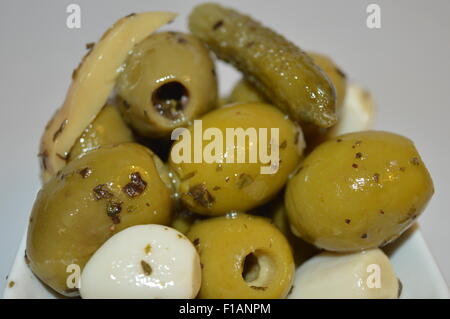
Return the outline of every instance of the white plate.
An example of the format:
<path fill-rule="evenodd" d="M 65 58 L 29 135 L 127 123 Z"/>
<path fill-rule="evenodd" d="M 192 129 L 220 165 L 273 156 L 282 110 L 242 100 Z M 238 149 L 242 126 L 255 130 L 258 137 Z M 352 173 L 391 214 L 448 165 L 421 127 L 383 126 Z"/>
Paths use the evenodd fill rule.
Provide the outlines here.
<path fill-rule="evenodd" d="M 403 283 L 402 299 L 419 298 L 450 298 L 450 294 L 445 281 L 436 264 L 428 248 L 417 225 L 407 232 L 394 243 L 384 249 L 390 257 L 398 276 Z M 25 232 L 13 264 L 3 296 L 6 299 L 52 299 L 60 297 L 55 294 L 37 279 L 26 264 L 24 256 L 26 243 L 26 232 Z M 14 287 L 9 287 L 9 282 L 14 282 Z"/>
<path fill-rule="evenodd" d="M 384 126 L 378 128 L 389 129 L 391 121 L 404 117 L 404 110 L 398 106 L 404 105 L 409 108 L 412 101 L 404 101 L 404 96 L 396 93 L 402 99 L 397 103 L 386 98 L 390 96 L 386 91 L 387 88 L 383 77 L 378 87 L 377 76 L 385 76 L 383 72 L 377 72 L 382 63 L 361 63 L 359 50 L 353 50 L 354 43 L 361 42 L 358 48 L 366 47 L 367 43 L 363 42 L 367 38 L 375 43 L 374 36 L 370 37 L 364 26 L 360 29 L 349 23 L 337 24 L 342 21 L 356 23 L 362 23 L 366 8 L 355 0 L 351 6 L 344 7 L 330 0 L 327 6 L 330 19 L 329 23 L 334 23 L 333 30 L 336 29 L 342 43 L 338 49 L 338 55 L 346 64 L 349 74 L 354 74 L 363 79 L 362 73 L 370 75 L 365 81 L 384 94 L 374 97 L 383 103 L 383 110 L 390 110 L 380 115 L 380 121 Z M 450 298 L 448 288 L 427 246 L 419 229 L 415 227 L 386 249 L 397 273 L 403 284 L 402 298 Z M 324 11 L 324 4 L 312 2 L 304 3 L 289 1 L 284 1 L 282 6 L 279 2 L 258 7 L 259 11 L 254 16 L 261 20 L 270 17 L 269 25 L 285 31 L 284 34 L 295 42 L 303 43 L 334 56 L 336 50 L 334 42 L 324 41 L 320 36 L 321 32 L 328 31 L 322 21 L 315 18 L 313 14 Z M 37 279 L 25 264 L 24 256 L 26 232 L 22 240 L 8 278 L 3 298 L 58 298 Z M 185 30 L 186 16 L 197 1 L 159 1 L 154 0 L 149 7 L 148 1 L 142 1 L 142 8 L 174 11 L 180 12 L 180 16 L 170 28 Z M 94 16 L 104 28 L 116 17 L 127 14 L 131 11 L 129 3 L 115 3 L 115 9 L 104 12 L 101 6 L 85 3 L 82 9 Z M 425 150 L 433 133 L 425 134 L 416 130 L 416 123 L 408 121 L 401 121 L 392 127 L 420 141 Z M 239 75 L 229 67 L 219 63 L 218 72 L 221 76 L 220 84 L 222 93 L 227 92 Z M 245 12 L 253 12 L 256 1 L 234 1 L 229 5 L 241 9 Z M 398 42 L 390 36 L 396 33 L 387 28 L 369 34 L 378 34 L 384 32 L 382 38 L 391 45 Z M 396 9 L 386 3 L 382 7 L 392 11 Z M 401 18 L 402 7 L 398 7 L 396 18 Z M 390 52 L 401 54 L 400 46 Z M 418 114 L 423 108 L 416 107 L 413 112 Z M 375 68 L 370 72 L 365 69 L 374 64 Z M 296 20 L 301 22 L 292 25 L 287 22 Z M 275 8 L 284 12 L 273 14 Z M 442 127 L 442 125 L 435 125 L 427 129 Z M 11 280 L 15 283 L 13 287 L 8 287 Z M 412 124 L 413 129 L 409 130 L 407 124 Z M 404 82 L 398 81 L 397 89 Z M 414 91 L 408 86 L 406 92 Z M 87 28 L 93 28 L 92 24 L 87 24 Z M 33 134 L 24 132 L 25 137 Z M 309 26 L 306 30 L 301 27 L 305 25 Z M 445 136 L 445 134 L 435 134 L 435 136 Z M 137 4 L 135 10 L 140 11 Z M 380 58 L 375 52 L 373 56 Z M 431 215 L 436 212 L 426 212 Z M 417 9 L 420 14 L 424 11 Z M 396 61 L 390 57 L 389 61 Z M 349 61 L 358 61 L 350 64 Z M 367 80 L 374 78 L 373 82 Z M 425 25 L 419 25 L 421 29 Z M 99 27 L 98 32 L 103 31 Z M 410 85 L 408 81 L 405 85 Z"/>

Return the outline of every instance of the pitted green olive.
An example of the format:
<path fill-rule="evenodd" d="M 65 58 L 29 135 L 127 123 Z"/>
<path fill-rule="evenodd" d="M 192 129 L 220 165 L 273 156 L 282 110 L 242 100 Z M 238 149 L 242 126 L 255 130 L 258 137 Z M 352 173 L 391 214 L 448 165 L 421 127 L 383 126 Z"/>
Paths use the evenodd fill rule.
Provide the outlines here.
<path fill-rule="evenodd" d="M 378 131 L 366 131 L 343 135 L 320 145 L 302 163 L 303 168 L 288 183 L 285 200 L 288 216 L 293 230 L 304 239 L 320 248 L 332 251 L 346 252 L 367 249 L 381 246 L 396 238 L 410 226 L 423 210 L 434 192 L 433 182 L 412 141 L 400 135 Z"/>
<path fill-rule="evenodd" d="M 202 266 L 202 283 L 198 297 L 203 298 L 221 299 L 234 298 L 248 298 L 269 299 L 284 298 L 289 291 L 292 283 L 295 269 L 291 248 L 282 233 L 265 218 L 242 214 L 234 214 L 225 216 L 200 221 L 194 224 L 187 235 L 197 248 Z"/>
<path fill-rule="evenodd" d="M 214 65 L 208 51 L 198 39 L 191 35 L 177 32 L 160 32 L 152 35 L 137 45 L 128 59 L 124 70 L 118 79 L 116 87 L 120 98 L 120 108 L 127 121 L 142 135 L 152 137 L 168 136 L 174 128 L 186 125 L 192 120 L 217 106 L 217 83 Z"/>

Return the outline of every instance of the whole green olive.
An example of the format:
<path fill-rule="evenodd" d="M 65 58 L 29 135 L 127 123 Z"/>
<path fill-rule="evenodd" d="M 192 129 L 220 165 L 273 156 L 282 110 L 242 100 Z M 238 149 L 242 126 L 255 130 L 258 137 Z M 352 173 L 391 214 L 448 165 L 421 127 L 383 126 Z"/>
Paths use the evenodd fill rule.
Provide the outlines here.
<path fill-rule="evenodd" d="M 244 78 L 237 82 L 228 98 L 228 103 L 239 102 L 257 102 L 268 103 L 267 99 L 249 82 Z"/>
<path fill-rule="evenodd" d="M 130 129 L 123 120 L 119 111 L 113 104 L 106 104 L 104 107 L 94 120 L 86 129 L 73 146 L 69 154 L 69 161 L 74 159 L 102 146 L 112 145 L 127 142 L 133 142 L 134 140 L 133 135 Z"/>
<path fill-rule="evenodd" d="M 198 117 L 217 106 L 217 82 L 214 65 L 208 51 L 198 39 L 191 35 L 177 32 L 162 32 L 153 34 L 137 45 L 128 59 L 116 85 L 120 103 L 120 108 L 126 119 L 141 135 L 152 137 L 168 136 L 174 128 L 186 125 L 189 121 Z"/>
<path fill-rule="evenodd" d="M 93 253 L 112 235 L 130 226 L 141 224 L 166 224 L 170 223 L 172 204 L 171 191 L 161 179 L 155 164 L 153 153 L 143 146 L 132 143 L 124 143 L 116 146 L 102 147 L 70 162 L 55 176 L 44 184 L 35 201 L 31 215 L 28 231 L 27 246 L 27 254 L 32 270 L 42 281 L 61 294 L 70 295 L 75 293 L 67 287 L 66 280 L 69 273 L 65 272 L 68 265 L 75 264 L 82 268 Z"/>
<path fill-rule="evenodd" d="M 432 180 L 412 141 L 400 135 L 379 131 L 366 131 L 362 132 L 346 134 L 323 143 L 310 153 L 302 164 L 302 169 L 289 181 L 286 192 L 285 201 L 289 219 L 293 231 L 304 239 L 320 248 L 332 251 L 349 252 L 382 246 L 400 236 L 415 220 L 423 210 L 434 192 Z"/>
<path fill-rule="evenodd" d="M 187 129 L 185 136 L 181 136 L 173 145 L 169 162 L 173 170 L 180 177 L 179 190 L 181 200 L 191 211 L 205 215 L 222 215 L 232 211 L 244 212 L 267 202 L 285 185 L 290 173 L 294 171 L 300 160 L 304 146 L 301 130 L 280 111 L 271 105 L 259 103 L 248 103 L 233 105 L 215 110 L 201 118 L 202 132 L 197 132 L 195 123 Z M 196 147 L 195 142 L 191 143 L 186 148 L 186 152 L 191 154 L 190 158 L 183 159 L 178 154 L 184 154 L 183 148 L 189 140 L 195 139 L 200 135 L 215 131 L 221 134 L 217 138 L 203 139 Z M 211 147 L 211 139 L 222 145 L 222 149 L 215 150 L 212 158 L 207 161 L 205 154 Z M 263 150 L 270 154 L 269 159 L 261 156 Z M 195 153 L 200 154 L 201 161 L 197 161 L 193 158 Z M 202 150 L 197 147 L 202 145 Z"/>

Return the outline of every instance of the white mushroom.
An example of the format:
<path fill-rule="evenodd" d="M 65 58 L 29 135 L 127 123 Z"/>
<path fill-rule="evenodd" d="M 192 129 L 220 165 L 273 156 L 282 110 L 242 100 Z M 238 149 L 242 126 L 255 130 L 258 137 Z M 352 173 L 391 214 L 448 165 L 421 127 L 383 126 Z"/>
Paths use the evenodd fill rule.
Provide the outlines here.
<path fill-rule="evenodd" d="M 297 269 L 293 289 L 288 299 L 304 299 L 317 298 L 332 299 L 336 298 L 355 299 L 359 299 L 398 298 L 399 290 L 399 282 L 392 266 L 387 256 L 379 249 L 372 249 L 366 251 L 344 254 L 325 252 L 311 258 L 303 264 Z"/>
<path fill-rule="evenodd" d="M 138 225 L 126 229 L 116 234 L 103 244 L 90 259 L 82 271 L 80 293 L 83 298 L 121 299 L 126 298 L 154 299 L 181 298 L 195 298 L 200 288 L 201 280 L 201 274 L 200 259 L 194 246 L 184 235 L 174 229 L 160 225 Z"/>

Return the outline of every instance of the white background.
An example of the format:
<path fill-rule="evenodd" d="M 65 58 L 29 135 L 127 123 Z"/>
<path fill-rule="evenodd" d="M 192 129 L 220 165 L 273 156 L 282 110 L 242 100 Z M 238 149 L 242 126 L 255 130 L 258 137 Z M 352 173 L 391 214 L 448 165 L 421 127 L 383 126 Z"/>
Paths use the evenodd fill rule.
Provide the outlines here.
<path fill-rule="evenodd" d="M 426 211 L 419 219 L 421 229 L 447 281 L 450 282 L 450 211 L 450 148 L 450 18 L 450 1 L 403 1 L 322 0 L 298 1 L 270 1 L 242 0 L 226 2 L 230 5 L 252 15 L 305 49 L 326 53 L 332 56 L 352 80 L 370 89 L 378 105 L 376 128 L 400 133 L 413 139 L 434 180 L 436 192 Z M 37 153 L 39 140 L 45 124 L 63 100 L 72 72 L 85 52 L 84 43 L 95 41 L 116 19 L 132 12 L 159 10 L 170 10 L 181 14 L 169 29 L 186 30 L 186 17 L 193 5 L 201 1 L 150 0 L 136 1 L 79 1 L 54 0 L 26 1 L 0 0 L 0 218 L 0 290 L 3 286 L 21 237 L 26 228 L 29 213 L 40 185 Z M 366 7 L 370 2 L 381 5 L 381 30 L 371 30 L 366 27 Z M 82 12 L 81 29 L 71 30 L 66 27 L 66 7 L 71 3 L 80 4 Z M 228 91 L 237 75 L 232 69 L 221 65 L 219 71 L 226 80 L 220 83 L 223 95 Z"/>

